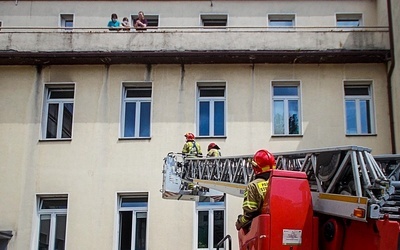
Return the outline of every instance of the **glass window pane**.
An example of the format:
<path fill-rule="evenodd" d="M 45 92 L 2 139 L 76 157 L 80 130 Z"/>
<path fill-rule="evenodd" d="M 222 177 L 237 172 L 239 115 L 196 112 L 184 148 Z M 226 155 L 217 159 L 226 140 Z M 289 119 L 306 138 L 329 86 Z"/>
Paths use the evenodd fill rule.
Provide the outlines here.
<path fill-rule="evenodd" d="M 198 211 L 198 248 L 208 248 L 208 237 L 209 233 L 208 226 L 209 215 L 208 211 Z"/>
<path fill-rule="evenodd" d="M 370 107 L 370 102 L 367 100 L 361 100 L 360 103 L 360 107 L 361 125 L 361 133 L 369 133 L 373 132 L 371 130 Z"/>
<path fill-rule="evenodd" d="M 135 136 L 134 131 L 135 133 L 135 125 L 136 107 L 136 103 L 134 102 L 130 102 L 125 104 L 125 116 L 124 133 L 124 137 L 133 137 Z"/>
<path fill-rule="evenodd" d="M 62 131 L 62 138 L 71 138 L 72 134 L 72 129 L 73 111 L 73 103 L 66 103 L 64 104 L 63 115 L 63 119 L 62 124 L 63 122 Z"/>
<path fill-rule="evenodd" d="M 289 134 L 299 134 L 299 128 L 298 111 L 299 109 L 297 100 L 290 100 L 288 101 L 289 111 L 289 122 L 288 120 L 289 128 Z"/>
<path fill-rule="evenodd" d="M 151 103 L 149 102 L 142 102 L 140 108 L 140 126 L 139 137 L 149 137 L 150 135 L 150 119 Z"/>
<path fill-rule="evenodd" d="M 61 198 L 63 199 L 44 199 L 42 200 L 40 209 L 67 209 L 67 199 L 65 198 Z"/>
<path fill-rule="evenodd" d="M 210 103 L 208 102 L 200 102 L 200 106 L 199 123 L 199 135 L 202 136 L 209 136 L 210 134 L 210 130 L 209 126 L 210 122 Z"/>
<path fill-rule="evenodd" d="M 67 216 L 65 215 L 57 215 L 56 218 L 56 223 L 55 242 L 55 250 L 65 250 L 65 240 L 66 224 L 66 220 Z"/>
<path fill-rule="evenodd" d="M 359 27 L 360 25 L 360 21 L 358 20 L 352 20 L 348 19 L 350 20 L 337 20 L 337 26 L 340 27 Z"/>
<path fill-rule="evenodd" d="M 131 250 L 132 230 L 132 218 L 133 212 L 131 211 L 120 211 L 120 229 L 119 250 Z"/>
<path fill-rule="evenodd" d="M 151 88 L 147 87 L 134 87 L 132 88 L 127 88 L 126 91 L 126 97 L 129 98 L 146 98 L 144 97 L 150 98 L 151 96 Z"/>
<path fill-rule="evenodd" d="M 139 212 L 137 213 L 136 214 L 136 226 L 135 245 L 135 250 L 146 250 L 146 231 L 147 221 L 146 223 L 147 216 L 147 212 Z"/>
<path fill-rule="evenodd" d="M 218 211 L 214 211 L 214 226 L 213 243 L 213 247 L 216 248 L 216 245 L 223 239 L 225 235 L 224 228 L 224 211 L 222 210 Z"/>
<path fill-rule="evenodd" d="M 272 27 L 293 27 L 293 21 L 291 20 L 270 20 L 269 22 L 269 26 Z"/>
<path fill-rule="evenodd" d="M 46 138 L 56 138 L 57 136 L 57 131 L 58 113 L 58 109 L 59 105 L 57 104 L 49 104 L 48 106 L 48 110 L 47 125 Z"/>
<path fill-rule="evenodd" d="M 39 243 L 38 250 L 49 250 L 50 231 L 50 227 L 51 217 L 50 215 L 41 215 L 40 218 L 39 238 Z"/>
<path fill-rule="evenodd" d="M 225 95 L 225 88 L 200 88 L 200 97 L 224 97 Z"/>
<path fill-rule="evenodd" d="M 274 96 L 298 96 L 298 87 L 296 86 L 274 86 L 273 89 L 274 92 L 273 93 Z"/>
<path fill-rule="evenodd" d="M 225 115 L 224 108 L 224 101 L 217 101 L 215 102 L 214 103 L 214 135 L 217 136 L 221 136 L 225 135 L 224 127 L 225 121 L 224 113 Z"/>
<path fill-rule="evenodd" d="M 345 95 L 348 96 L 368 96 L 369 94 L 369 87 L 367 86 L 345 86 Z"/>
<path fill-rule="evenodd" d="M 49 98 L 52 99 L 70 99 L 74 98 L 74 89 L 49 89 Z"/>
<path fill-rule="evenodd" d="M 284 134 L 285 130 L 284 129 L 284 102 L 282 101 L 275 101 L 273 102 L 274 112 L 274 134 Z"/>
<path fill-rule="evenodd" d="M 148 198 L 146 197 L 125 197 L 127 198 L 122 198 L 121 205 L 121 207 L 147 207 Z"/>
<path fill-rule="evenodd" d="M 357 129 L 356 110 L 356 103 L 354 100 L 350 100 L 345 102 L 346 112 L 346 133 L 349 134 L 355 134 L 357 133 Z"/>

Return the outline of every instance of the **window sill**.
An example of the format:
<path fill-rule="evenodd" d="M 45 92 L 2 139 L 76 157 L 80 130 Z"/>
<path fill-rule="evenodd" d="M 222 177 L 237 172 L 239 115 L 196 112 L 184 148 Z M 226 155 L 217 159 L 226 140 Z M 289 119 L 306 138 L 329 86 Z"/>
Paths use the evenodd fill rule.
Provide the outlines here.
<path fill-rule="evenodd" d="M 121 137 L 117 139 L 121 141 L 130 140 L 149 140 L 152 138 L 150 137 Z"/>
<path fill-rule="evenodd" d="M 377 134 L 373 133 L 375 134 L 346 134 L 346 137 L 353 137 L 368 136 L 366 137 L 373 136 L 377 136 Z"/>
<path fill-rule="evenodd" d="M 228 137 L 226 136 L 197 136 L 196 139 L 211 139 L 209 138 L 214 139 L 225 139 Z"/>
<path fill-rule="evenodd" d="M 67 141 L 72 141 L 72 138 L 49 138 L 47 139 L 39 139 L 39 142 L 58 142 L 65 141 L 69 142 Z"/>
<path fill-rule="evenodd" d="M 280 138 L 285 137 L 283 138 L 292 137 L 296 138 L 298 137 L 300 138 L 304 136 L 302 134 L 296 135 L 286 134 L 282 134 L 284 135 L 271 135 L 272 138 Z"/>

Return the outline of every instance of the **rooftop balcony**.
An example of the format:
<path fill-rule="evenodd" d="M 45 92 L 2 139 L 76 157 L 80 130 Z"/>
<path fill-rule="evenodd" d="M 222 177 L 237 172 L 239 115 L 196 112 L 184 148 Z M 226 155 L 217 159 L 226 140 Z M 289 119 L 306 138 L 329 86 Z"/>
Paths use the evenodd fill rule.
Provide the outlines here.
<path fill-rule="evenodd" d="M 260 27 L 215 27 L 211 28 L 187 27 L 159 27 L 140 32 L 110 31 L 100 28 L 81 28 L 68 31 L 58 28 L 42 28 L 2 27 L 0 33 L 0 65 L 71 64 L 108 64 L 131 63 L 150 64 L 171 63 L 175 64 L 190 63 L 379 63 L 386 62 L 390 54 L 388 27 L 365 27 L 354 29 L 340 29 L 336 27 L 315 27 L 283 29 Z"/>

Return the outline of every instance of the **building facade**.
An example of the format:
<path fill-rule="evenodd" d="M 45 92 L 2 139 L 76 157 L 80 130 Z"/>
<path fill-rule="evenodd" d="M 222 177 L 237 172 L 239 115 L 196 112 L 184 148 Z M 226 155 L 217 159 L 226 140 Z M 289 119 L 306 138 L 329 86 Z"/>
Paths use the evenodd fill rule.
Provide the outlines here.
<path fill-rule="evenodd" d="M 347 145 L 357 145 L 371 148 L 373 154 L 400 153 L 400 52 L 396 46 L 400 41 L 399 22 L 400 4 L 393 0 L 238 1 L 233 0 L 183 1 L 17 1 L 0 1 L 0 249 L 18 250 L 35 249 L 149 249 L 212 249 L 224 235 L 233 235 L 233 249 L 237 248 L 235 221 L 241 210 L 241 199 L 228 196 L 217 202 L 197 202 L 162 200 L 161 195 L 163 157 L 169 152 L 180 152 L 185 141 L 183 134 L 193 131 L 204 152 L 212 141 L 220 145 L 223 156 L 251 154 L 262 147 L 277 152 Z M 150 23 L 146 30 L 110 30 L 106 27 L 112 13 L 128 18 L 131 25 L 141 9 Z"/>

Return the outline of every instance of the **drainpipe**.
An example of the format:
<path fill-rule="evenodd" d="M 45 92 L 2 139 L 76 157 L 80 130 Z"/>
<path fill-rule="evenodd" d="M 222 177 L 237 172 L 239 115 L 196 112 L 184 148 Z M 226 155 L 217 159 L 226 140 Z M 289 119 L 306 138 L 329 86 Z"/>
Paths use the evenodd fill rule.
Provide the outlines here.
<path fill-rule="evenodd" d="M 395 138 L 394 117 L 393 110 L 392 89 L 392 82 L 391 80 L 395 65 L 394 41 L 393 28 L 392 11 L 391 0 L 387 0 L 388 21 L 390 49 L 390 53 L 391 61 L 389 69 L 387 73 L 387 82 L 388 96 L 389 108 L 390 124 L 391 138 L 392 154 L 396 154 L 396 142 Z"/>

